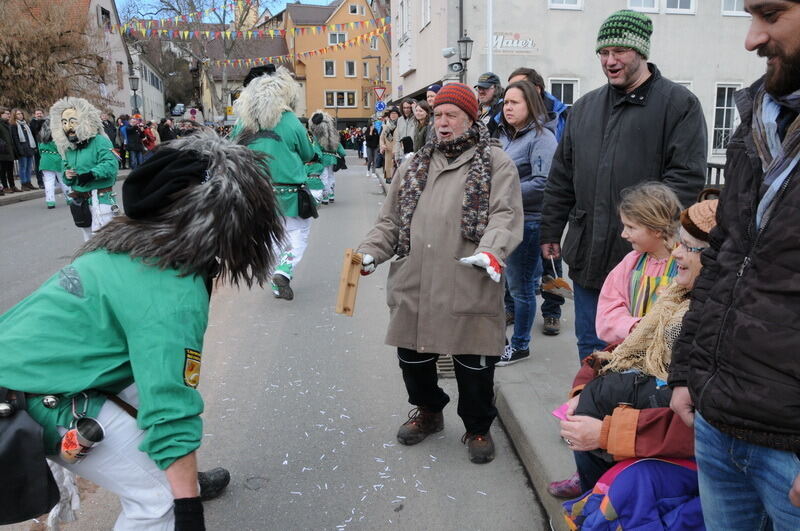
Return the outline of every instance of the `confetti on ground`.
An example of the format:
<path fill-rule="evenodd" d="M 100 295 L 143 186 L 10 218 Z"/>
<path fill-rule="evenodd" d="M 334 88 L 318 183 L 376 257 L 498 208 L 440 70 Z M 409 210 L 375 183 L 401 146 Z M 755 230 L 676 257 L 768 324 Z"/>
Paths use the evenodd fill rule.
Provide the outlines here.
<path fill-rule="evenodd" d="M 484 495 L 482 496 L 487 496 L 487 494 L 485 492 L 481 491 L 475 491 L 479 494 Z"/>
<path fill-rule="evenodd" d="M 302 492 L 295 491 L 291 491 L 290 494 L 294 495 L 298 495 L 302 496 Z"/>
<path fill-rule="evenodd" d="M 452 496 L 448 495 L 447 496 L 447 497 L 453 500 L 456 500 L 456 498 Z"/>

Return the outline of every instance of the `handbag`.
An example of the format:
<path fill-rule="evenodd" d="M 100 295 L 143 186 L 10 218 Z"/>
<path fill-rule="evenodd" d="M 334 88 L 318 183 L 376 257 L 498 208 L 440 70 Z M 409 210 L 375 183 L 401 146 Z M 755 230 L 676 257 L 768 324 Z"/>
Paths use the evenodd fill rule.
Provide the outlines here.
<path fill-rule="evenodd" d="M 378 168 L 383 168 L 384 164 L 384 155 L 381 153 L 377 153 L 375 156 L 375 167 Z"/>
<path fill-rule="evenodd" d="M 19 523 L 48 513 L 58 502 L 60 498 L 59 490 L 45 458 L 42 426 L 32 419 L 27 411 L 27 406 L 24 393 L 16 392 L 15 400 L 8 400 L 10 389 L 0 387 L 0 468 L 3 478 L 0 482 L 0 525 Z"/>
<path fill-rule="evenodd" d="M 70 209 L 75 225 L 80 228 L 88 228 L 92 226 L 92 216 L 88 198 L 72 198 L 69 205 Z"/>
<path fill-rule="evenodd" d="M 313 217 L 314 218 L 318 218 L 318 214 L 316 202 L 310 190 L 305 184 L 297 185 L 298 201 L 298 214 L 301 218 L 305 219 Z"/>

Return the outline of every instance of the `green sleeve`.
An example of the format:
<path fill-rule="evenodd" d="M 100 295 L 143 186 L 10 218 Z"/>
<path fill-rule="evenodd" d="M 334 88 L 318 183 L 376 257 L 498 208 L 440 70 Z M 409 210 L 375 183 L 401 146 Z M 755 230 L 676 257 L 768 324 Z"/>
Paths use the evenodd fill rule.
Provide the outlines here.
<path fill-rule="evenodd" d="M 296 151 L 303 162 L 307 162 L 311 161 L 315 153 L 314 149 L 309 139 L 308 134 L 305 128 L 296 116 L 292 115 L 294 119 L 295 124 L 293 127 L 295 135 L 295 139 Z"/>
<path fill-rule="evenodd" d="M 97 135 L 95 138 L 95 148 L 97 151 L 96 163 L 90 170 L 97 180 L 110 179 L 115 180 L 118 172 L 119 164 L 117 159 L 112 152 L 113 146 L 110 140 L 105 135 Z"/>
<path fill-rule="evenodd" d="M 343 157 L 346 157 L 346 153 L 341 143 L 339 143 L 337 149 L 337 154 L 338 154 Z"/>
<path fill-rule="evenodd" d="M 149 455 L 160 469 L 166 469 L 176 460 L 196 450 L 201 445 L 203 401 L 196 387 L 199 382 L 199 369 L 203 338 L 207 322 L 208 304 L 201 308 L 183 302 L 166 310 L 169 305 L 159 303 L 160 309 L 149 312 L 141 325 L 127 334 L 131 367 L 139 394 L 138 425 L 146 434 L 138 449 Z"/>

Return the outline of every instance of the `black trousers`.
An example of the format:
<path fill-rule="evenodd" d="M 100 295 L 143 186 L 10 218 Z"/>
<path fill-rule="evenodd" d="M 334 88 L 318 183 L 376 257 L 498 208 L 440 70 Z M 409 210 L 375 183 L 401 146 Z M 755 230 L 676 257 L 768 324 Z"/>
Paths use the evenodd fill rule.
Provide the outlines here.
<path fill-rule="evenodd" d="M 500 357 L 472 355 L 455 355 L 453 359 L 459 395 L 457 411 L 463 422 L 467 432 L 477 434 L 487 434 L 497 413 L 494 403 L 494 384 L 493 380 L 495 365 Z M 422 353 L 408 349 L 398 348 L 399 363 L 408 394 L 410 404 L 440 412 L 450 401 L 449 396 L 439 387 L 436 364 L 440 354 Z"/>
<path fill-rule="evenodd" d="M 4 188 L 9 188 L 15 186 L 13 173 L 14 165 L 14 161 L 0 161 L 0 182 Z"/>
<path fill-rule="evenodd" d="M 39 169 L 40 159 L 40 154 L 37 148 L 34 155 L 35 165 L 35 173 L 37 181 L 39 188 L 44 189 L 43 172 Z"/>

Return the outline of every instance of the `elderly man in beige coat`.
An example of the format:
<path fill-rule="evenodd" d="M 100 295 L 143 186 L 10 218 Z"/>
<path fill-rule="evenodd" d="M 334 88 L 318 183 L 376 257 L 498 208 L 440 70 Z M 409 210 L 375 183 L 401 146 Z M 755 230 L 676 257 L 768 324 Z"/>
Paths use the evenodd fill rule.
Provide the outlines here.
<path fill-rule="evenodd" d="M 436 361 L 440 353 L 453 355 L 459 395 L 458 413 L 467 429 L 462 441 L 467 444 L 471 462 L 486 463 L 494 459 L 494 446 L 489 429 L 496 415 L 493 388 L 494 365 L 503 351 L 505 326 L 502 275 L 503 263 L 523 238 L 523 216 L 520 186 L 516 166 L 500 147 L 493 145 L 485 126 L 476 120 L 479 103 L 469 86 L 452 82 L 440 90 L 433 105 L 437 138 L 400 166 L 376 224 L 358 248 L 363 255 L 362 274 L 370 274 L 377 265 L 397 256 L 390 264 L 387 292 L 390 320 L 386 343 L 398 348 L 398 357 L 411 404 L 416 406 L 397 433 L 398 442 L 411 446 L 444 428 L 442 411 L 450 398 L 437 384 Z"/>

